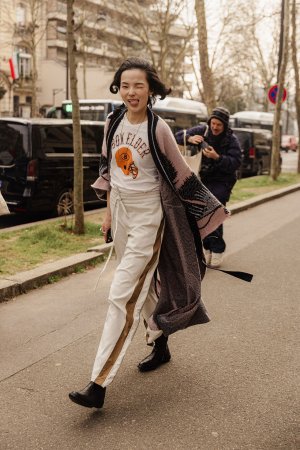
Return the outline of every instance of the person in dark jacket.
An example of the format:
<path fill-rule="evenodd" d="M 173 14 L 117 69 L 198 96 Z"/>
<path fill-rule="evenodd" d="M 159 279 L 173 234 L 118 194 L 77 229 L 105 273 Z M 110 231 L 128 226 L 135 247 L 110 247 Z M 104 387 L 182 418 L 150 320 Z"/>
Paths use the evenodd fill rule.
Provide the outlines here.
<path fill-rule="evenodd" d="M 202 151 L 202 162 L 199 175 L 203 183 L 215 196 L 224 206 L 229 200 L 232 189 L 237 180 L 236 171 L 240 166 L 242 157 L 239 142 L 237 138 L 229 126 L 229 121 L 230 113 L 226 108 L 220 107 L 216 107 L 212 112 L 208 121 L 208 125 L 200 125 L 186 130 L 186 144 L 198 146 L 198 149 Z M 221 265 L 226 246 L 223 236 L 223 225 L 220 225 L 216 230 L 205 238 L 203 242 L 207 265 L 213 267 L 218 267 Z M 184 145 L 184 129 L 175 134 L 177 144 Z"/>

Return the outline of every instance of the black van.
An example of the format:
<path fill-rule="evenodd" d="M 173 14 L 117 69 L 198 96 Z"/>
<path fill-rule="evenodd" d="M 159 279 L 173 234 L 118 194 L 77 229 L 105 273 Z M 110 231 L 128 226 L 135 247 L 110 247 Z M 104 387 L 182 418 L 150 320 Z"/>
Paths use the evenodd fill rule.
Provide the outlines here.
<path fill-rule="evenodd" d="M 74 160 L 72 120 L 64 119 L 34 119 L 0 118 L 0 188 L 11 212 L 52 212 L 59 216 L 73 211 L 73 164 Z M 83 172 L 84 176 L 83 189 L 84 203 L 98 203 L 98 199 L 90 186 L 98 176 L 99 162 L 103 138 L 104 122 L 89 121 L 81 121 L 83 162 Z"/>
<path fill-rule="evenodd" d="M 234 133 L 238 139 L 242 150 L 242 164 L 238 174 L 239 177 L 260 175 L 264 173 L 269 174 L 270 172 L 272 145 L 272 135 L 270 130 L 246 128 L 233 128 Z"/>

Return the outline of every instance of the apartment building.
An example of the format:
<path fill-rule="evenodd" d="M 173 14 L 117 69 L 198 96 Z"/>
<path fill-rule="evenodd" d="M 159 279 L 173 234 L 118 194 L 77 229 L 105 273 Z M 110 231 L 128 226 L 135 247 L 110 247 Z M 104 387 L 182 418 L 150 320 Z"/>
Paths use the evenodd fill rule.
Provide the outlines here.
<path fill-rule="evenodd" d="M 42 59 L 42 46 L 40 41 L 36 46 L 34 58 L 32 57 L 31 44 L 34 27 L 36 23 L 29 19 L 29 9 L 25 2 L 19 2 L 15 0 L 1 0 L 0 7 L 0 91 L 0 115 L 20 115 L 26 117 L 30 115 L 33 88 L 32 81 L 32 63 L 33 59 L 35 64 Z M 42 9 L 38 9 L 36 17 L 36 21 L 42 24 L 45 13 Z"/>
<path fill-rule="evenodd" d="M 63 100 L 70 97 L 67 45 L 67 0 L 0 0 L 0 49 L 0 115 L 30 116 L 34 93 L 38 111 L 42 111 L 53 105 L 60 105 Z M 155 16 L 154 0 L 139 1 L 133 0 L 75 0 L 75 15 L 78 71 L 77 69 L 79 98 L 107 98 L 112 96 L 108 89 L 114 70 L 124 57 L 135 55 L 149 56 L 150 51 L 159 58 L 161 50 L 161 39 L 155 31 L 151 32 L 145 37 L 132 13 L 134 7 L 139 12 L 141 21 Z M 175 22 L 168 31 L 168 39 L 171 39 L 173 45 L 168 49 L 170 56 L 164 59 L 165 68 L 174 66 L 172 51 L 176 52 L 186 41 L 186 31 Z M 179 77 L 172 78 L 172 85 L 177 95 L 181 94 Z M 152 22 L 155 28 L 154 18 Z"/>

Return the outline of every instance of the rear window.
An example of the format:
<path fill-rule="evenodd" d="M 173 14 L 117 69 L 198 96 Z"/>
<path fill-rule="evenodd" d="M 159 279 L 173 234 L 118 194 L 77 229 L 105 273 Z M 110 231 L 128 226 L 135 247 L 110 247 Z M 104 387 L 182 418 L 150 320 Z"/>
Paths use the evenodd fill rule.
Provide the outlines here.
<path fill-rule="evenodd" d="M 47 153 L 51 153 L 68 154 L 73 153 L 73 140 L 72 129 L 71 125 L 33 125 L 33 149 L 37 157 L 43 158 Z"/>
<path fill-rule="evenodd" d="M 82 149 L 83 153 L 96 153 L 100 154 L 101 153 L 103 137 L 104 133 L 104 127 L 98 126 L 100 125 L 95 126 L 91 125 L 81 125 L 82 139 Z"/>
<path fill-rule="evenodd" d="M 266 132 L 267 133 L 255 133 L 254 136 L 254 145 L 262 145 L 266 146 L 267 145 L 271 145 L 272 139 L 271 134 Z"/>
<path fill-rule="evenodd" d="M 235 130 L 234 129 L 234 133 L 238 139 L 241 147 L 244 149 L 247 149 L 251 147 L 251 136 L 249 133 Z"/>
<path fill-rule="evenodd" d="M 4 121 L 0 121 L 0 166 L 9 166 L 14 164 L 16 160 L 20 160 L 29 156 L 28 128 L 25 124 L 19 124 L 11 122 Z"/>
<path fill-rule="evenodd" d="M 46 154 L 73 154 L 73 134 L 72 125 L 63 125 L 35 125 L 33 128 L 33 146 L 36 156 L 40 158 L 44 158 Z M 102 142 L 103 138 L 103 127 L 101 127 L 98 125 L 81 125 L 82 139 L 82 152 L 85 153 L 92 154 L 101 153 Z"/>

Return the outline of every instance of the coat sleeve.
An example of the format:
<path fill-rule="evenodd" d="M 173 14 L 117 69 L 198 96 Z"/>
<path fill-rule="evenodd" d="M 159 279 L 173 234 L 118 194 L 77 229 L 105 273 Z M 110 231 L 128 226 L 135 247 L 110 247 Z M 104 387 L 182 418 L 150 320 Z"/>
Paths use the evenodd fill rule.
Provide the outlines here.
<path fill-rule="evenodd" d="M 230 141 L 229 147 L 227 153 L 221 155 L 219 159 L 216 163 L 218 169 L 224 172 L 232 174 L 240 167 L 242 159 L 242 155 L 240 145 L 238 140 L 235 135 L 232 135 Z"/>
<path fill-rule="evenodd" d="M 196 135 L 203 135 L 205 130 L 205 127 L 204 127 L 200 125 L 193 127 L 186 130 L 186 139 L 188 139 L 188 137 Z M 183 139 L 184 141 L 184 130 L 179 130 L 175 135 L 176 142 L 180 145 L 182 145 L 184 144 Z"/>
<path fill-rule="evenodd" d="M 106 200 L 106 194 L 110 189 L 110 177 L 108 171 L 107 150 L 106 141 L 106 137 L 110 120 L 109 117 L 106 121 L 104 129 L 104 134 L 101 153 L 100 157 L 99 168 L 99 176 L 91 186 L 94 190 L 97 196 L 101 200 Z"/>

